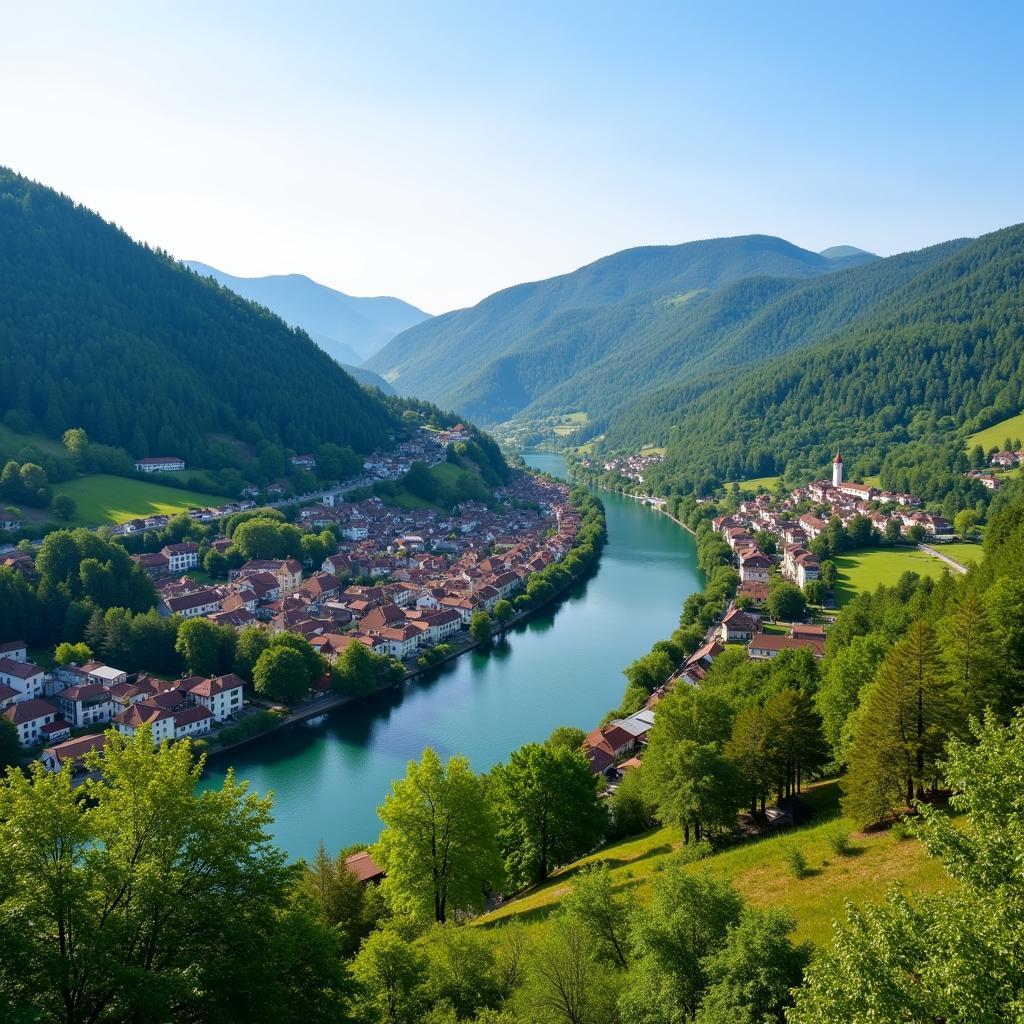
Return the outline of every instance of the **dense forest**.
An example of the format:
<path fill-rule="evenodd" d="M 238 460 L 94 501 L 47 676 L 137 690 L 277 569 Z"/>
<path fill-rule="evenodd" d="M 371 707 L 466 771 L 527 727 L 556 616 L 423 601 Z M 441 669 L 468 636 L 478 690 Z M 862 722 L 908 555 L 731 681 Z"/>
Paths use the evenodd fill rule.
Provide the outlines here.
<path fill-rule="evenodd" d="M 666 462 L 650 475 L 653 487 L 670 483 L 682 493 L 707 478 L 728 480 L 808 467 L 818 471 L 837 446 L 880 467 L 889 450 L 914 441 L 943 442 L 958 428 L 976 428 L 1019 412 L 1023 381 L 1020 361 L 1024 228 L 1014 227 L 981 238 L 937 262 L 871 316 L 810 347 L 725 378 L 714 389 L 699 395 L 682 388 L 636 404 L 630 416 L 610 426 L 607 445 L 630 445 L 642 437 L 668 437 Z"/>
<path fill-rule="evenodd" d="M 93 441 L 125 449 L 133 456 L 178 455 L 195 464 L 204 465 L 212 436 L 258 445 L 265 441 L 297 451 L 309 451 L 325 440 L 363 452 L 388 444 L 397 424 L 378 398 L 362 388 L 301 331 L 291 329 L 276 316 L 205 279 L 160 252 L 134 242 L 124 232 L 64 196 L 5 169 L 0 169 L 0 411 L 12 427 L 40 429 L 56 438 L 70 427 L 84 427 Z"/>
<path fill-rule="evenodd" d="M 664 320 L 672 321 L 694 297 L 748 277 L 809 278 L 874 258 L 866 254 L 834 261 L 770 236 L 748 236 L 693 242 L 675 246 L 637 248 L 614 254 L 569 274 L 544 281 L 518 285 L 490 296 L 473 308 L 445 314 L 405 331 L 365 365 L 388 378 L 401 393 L 414 393 L 454 407 L 469 417 L 491 423 L 507 419 L 541 394 L 619 347 L 632 348 L 647 330 L 659 330 Z"/>

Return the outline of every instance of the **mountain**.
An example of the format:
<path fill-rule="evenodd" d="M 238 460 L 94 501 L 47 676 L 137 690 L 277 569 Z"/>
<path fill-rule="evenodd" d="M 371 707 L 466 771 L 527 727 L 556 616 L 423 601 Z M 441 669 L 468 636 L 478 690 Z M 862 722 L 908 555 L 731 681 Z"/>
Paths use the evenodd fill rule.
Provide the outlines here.
<path fill-rule="evenodd" d="M 732 377 L 739 369 L 815 342 L 870 311 L 966 242 L 961 240 L 867 263 L 809 279 L 755 277 L 739 280 L 686 305 L 663 303 L 631 337 L 632 344 L 618 346 L 562 384 L 548 390 L 514 417 L 506 427 L 513 435 L 535 423 L 569 410 L 586 412 L 591 435 L 626 424 L 633 428 L 632 441 L 653 428 L 646 420 L 666 403 L 673 409 L 711 387 L 721 377 Z"/>
<path fill-rule="evenodd" d="M 364 390 L 302 332 L 288 326 L 277 316 L 199 276 L 162 253 L 134 242 L 125 232 L 59 193 L 0 167 L 0 412 L 58 437 L 68 427 L 83 426 L 93 441 L 125 448 L 134 456 L 178 454 L 191 463 L 205 464 L 213 434 L 256 446 L 266 440 L 303 452 L 326 440 L 365 452 L 388 443 L 397 419 L 379 398 Z"/>
<path fill-rule="evenodd" d="M 860 248 L 848 245 L 833 246 L 821 251 L 819 255 L 831 260 L 854 258 L 867 256 L 874 257 L 874 254 Z"/>
<path fill-rule="evenodd" d="M 640 345 L 648 331 L 689 313 L 688 307 L 734 281 L 754 277 L 805 279 L 836 271 L 838 263 L 773 236 L 754 235 L 626 250 L 559 277 L 512 287 L 488 297 L 474 307 L 442 315 L 403 332 L 366 363 L 403 393 L 414 392 L 472 418 L 494 423 L 509 419 L 548 390 L 567 381 L 615 349 Z M 874 259 L 867 254 L 856 261 Z"/>
<path fill-rule="evenodd" d="M 947 243 L 918 255 L 932 255 L 905 284 L 850 322 L 798 349 L 706 380 L 655 391 L 609 425 L 607 445 L 629 447 L 648 440 L 667 442 L 667 454 L 657 476 L 682 492 L 707 479 L 729 480 L 780 472 L 820 471 L 836 446 L 871 472 L 890 465 L 889 487 L 900 479 L 913 481 L 913 462 L 929 459 L 931 450 L 948 443 L 961 454 L 965 433 L 1020 412 L 1024 386 L 1024 224 L 970 240 Z M 887 260 L 851 274 L 886 268 Z M 945 477 L 959 479 L 954 468 L 944 465 Z M 898 454 L 910 447 L 913 460 Z"/>
<path fill-rule="evenodd" d="M 387 395 L 396 395 L 395 391 L 388 382 L 374 372 L 363 367 L 350 365 L 342 363 L 342 368 L 358 382 L 365 387 L 377 388 Z"/>
<path fill-rule="evenodd" d="M 399 299 L 390 297 L 359 297 L 351 296 L 297 274 L 247 278 L 237 277 L 197 261 L 184 261 L 186 265 L 201 275 L 212 277 L 226 288 L 271 310 L 293 326 L 302 328 L 326 351 L 341 363 L 359 365 L 386 345 L 397 334 L 429 318 L 428 314 Z"/>

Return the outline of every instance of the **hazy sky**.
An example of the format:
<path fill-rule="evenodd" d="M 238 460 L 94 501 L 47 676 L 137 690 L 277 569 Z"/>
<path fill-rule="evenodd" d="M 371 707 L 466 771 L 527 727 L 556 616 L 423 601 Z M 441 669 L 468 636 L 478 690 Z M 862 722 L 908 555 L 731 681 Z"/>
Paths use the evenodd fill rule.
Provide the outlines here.
<path fill-rule="evenodd" d="M 1014 4 L 874 3 L 438 3 L 104 3 L 22 4 L 0 7 L 0 162 L 60 189 L 151 244 L 239 275 L 299 272 L 353 294 L 395 294 L 434 312 L 469 304 L 508 284 L 554 275 L 628 246 L 754 232 L 775 233 L 812 249 L 848 242 L 886 254 L 1024 221 L 1024 19 Z"/>

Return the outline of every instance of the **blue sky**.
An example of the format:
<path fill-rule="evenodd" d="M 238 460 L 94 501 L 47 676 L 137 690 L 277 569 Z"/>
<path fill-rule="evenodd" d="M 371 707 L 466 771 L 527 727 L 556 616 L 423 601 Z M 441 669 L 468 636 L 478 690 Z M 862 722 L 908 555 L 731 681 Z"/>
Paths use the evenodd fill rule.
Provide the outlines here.
<path fill-rule="evenodd" d="M 434 313 L 473 303 L 497 288 L 562 272 L 628 246 L 757 232 L 777 234 L 812 249 L 847 242 L 887 254 L 1024 221 L 1024 73 L 1021 61 L 1024 15 L 1011 4 L 887 3 L 832 4 L 476 3 L 441 4 L 179 3 L 22 5 L 4 10 L 0 40 L 0 162 L 66 192 L 149 243 L 240 275 L 299 272 L 354 294 L 396 294 Z"/>

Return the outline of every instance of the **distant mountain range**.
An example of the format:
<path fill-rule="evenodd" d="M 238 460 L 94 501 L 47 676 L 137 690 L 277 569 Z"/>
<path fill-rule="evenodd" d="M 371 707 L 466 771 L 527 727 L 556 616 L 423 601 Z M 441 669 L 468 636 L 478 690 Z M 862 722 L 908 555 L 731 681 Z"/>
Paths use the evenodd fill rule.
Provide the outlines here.
<path fill-rule="evenodd" d="M 542 413 L 582 411 L 593 417 L 608 396 L 605 388 L 544 404 L 544 396 L 572 385 L 609 357 L 632 361 L 641 376 L 662 373 L 660 352 L 672 352 L 679 330 L 724 288 L 743 280 L 802 281 L 877 261 L 877 257 L 860 249 L 822 256 L 772 236 L 755 235 L 692 242 L 680 245 L 636 248 L 617 253 L 565 275 L 500 291 L 473 307 L 437 316 L 400 334 L 365 364 L 390 382 L 400 394 L 415 394 L 490 424 L 508 421 L 541 402 Z"/>
<path fill-rule="evenodd" d="M 393 297 L 361 297 L 351 296 L 298 274 L 278 275 L 251 278 L 237 277 L 198 261 L 184 261 L 186 265 L 201 275 L 213 277 L 218 283 L 244 297 L 265 306 L 293 326 L 302 328 L 322 348 L 342 364 L 356 367 L 375 354 L 399 333 L 428 319 L 429 315 L 408 303 Z"/>
<path fill-rule="evenodd" d="M 388 443 L 398 427 L 397 414 L 376 396 L 363 389 L 303 332 L 287 325 L 280 317 L 189 271 L 179 263 L 133 241 L 125 232 L 56 192 L 0 166 L 0 414 L 59 438 L 68 427 L 84 427 L 93 441 L 126 449 L 131 455 L 178 455 L 190 463 L 207 464 L 213 447 L 232 439 L 256 450 L 266 441 L 303 453 L 328 440 L 365 452 Z"/>

